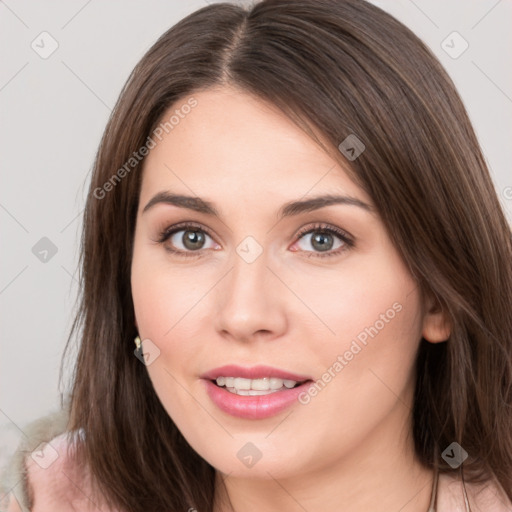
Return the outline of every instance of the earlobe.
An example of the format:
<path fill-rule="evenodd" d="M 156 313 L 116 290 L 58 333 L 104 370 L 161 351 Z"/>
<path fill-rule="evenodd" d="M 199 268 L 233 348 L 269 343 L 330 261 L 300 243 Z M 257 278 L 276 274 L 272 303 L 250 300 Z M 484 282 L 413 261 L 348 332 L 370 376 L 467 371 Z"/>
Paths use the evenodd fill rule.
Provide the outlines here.
<path fill-rule="evenodd" d="M 430 343 L 437 343 L 446 341 L 449 339 L 451 332 L 451 323 L 446 313 L 437 302 L 430 299 L 427 303 L 428 307 L 423 319 L 422 337 Z"/>

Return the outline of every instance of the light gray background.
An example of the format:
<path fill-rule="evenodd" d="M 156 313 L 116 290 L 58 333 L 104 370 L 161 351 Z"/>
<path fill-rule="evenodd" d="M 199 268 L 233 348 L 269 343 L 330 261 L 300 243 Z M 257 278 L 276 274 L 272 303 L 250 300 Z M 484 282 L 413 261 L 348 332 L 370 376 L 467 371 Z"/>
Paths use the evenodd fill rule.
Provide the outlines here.
<path fill-rule="evenodd" d="M 0 3 L 0 43 L 2 62 L 0 73 L 1 155 L 0 220 L 2 242 L 0 271 L 1 343 L 0 378 L 0 465 L 7 453 L 12 452 L 25 424 L 57 408 L 59 403 L 58 374 L 60 359 L 71 323 L 77 288 L 77 265 L 83 206 L 93 159 L 110 112 L 129 73 L 157 37 L 184 16 L 207 4 L 204 0 L 180 1 L 173 0 L 125 1 L 76 0 L 32 1 L 8 0 Z M 451 75 L 469 111 L 491 170 L 497 190 L 508 217 L 512 220 L 512 178 L 510 170 L 512 137 L 511 36 L 512 0 L 380 0 L 374 2 L 406 24 L 430 46 Z M 446 53 L 440 44 L 455 30 L 469 43 L 468 49 L 455 60 Z M 57 253 L 46 262 L 39 261 L 31 249 L 43 237 L 48 237 L 57 248 Z M 39 35 L 46 30 L 58 43 L 58 49 L 45 60 L 31 48 L 32 41 L 49 49 L 49 41 L 41 42 Z M 461 43 L 452 37 L 445 43 L 458 50 Z"/>

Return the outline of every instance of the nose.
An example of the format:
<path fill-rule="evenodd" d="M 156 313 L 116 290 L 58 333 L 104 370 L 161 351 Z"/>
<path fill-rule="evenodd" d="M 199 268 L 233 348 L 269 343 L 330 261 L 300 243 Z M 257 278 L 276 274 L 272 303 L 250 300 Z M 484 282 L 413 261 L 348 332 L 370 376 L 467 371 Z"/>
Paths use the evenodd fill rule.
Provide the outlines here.
<path fill-rule="evenodd" d="M 216 309 L 215 324 L 217 331 L 222 337 L 244 342 L 260 338 L 268 340 L 280 337 L 286 330 L 287 326 L 286 303 L 286 293 L 283 283 L 279 280 L 274 270 L 269 268 L 266 253 L 264 252 L 254 261 L 248 262 L 238 255 L 234 255 L 233 266 L 217 288 L 215 300 Z"/>

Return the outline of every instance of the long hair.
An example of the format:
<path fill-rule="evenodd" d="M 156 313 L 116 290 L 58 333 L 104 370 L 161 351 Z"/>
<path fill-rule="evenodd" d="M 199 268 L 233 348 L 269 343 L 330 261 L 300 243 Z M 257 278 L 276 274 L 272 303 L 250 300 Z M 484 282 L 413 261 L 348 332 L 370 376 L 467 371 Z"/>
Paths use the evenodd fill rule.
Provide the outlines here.
<path fill-rule="evenodd" d="M 423 463 L 442 472 L 454 471 L 438 454 L 455 441 L 470 455 L 461 467 L 465 481 L 484 481 L 493 475 L 512 500 L 512 237 L 471 123 L 454 85 L 434 55 L 409 29 L 380 9 L 361 0 L 264 0 L 246 9 L 227 3 L 209 5 L 187 16 L 162 35 L 138 63 L 125 84 L 105 130 L 95 161 L 83 219 L 79 306 L 65 351 L 74 333 L 78 333 L 80 342 L 71 391 L 70 429 L 86 433 L 78 449 L 107 502 L 129 511 L 186 510 L 212 511 L 216 471 L 191 448 L 160 403 L 143 364 L 134 355 L 135 320 L 130 284 L 130 274 L 133 240 L 144 159 L 130 160 L 148 141 L 170 106 L 188 103 L 195 92 L 225 83 L 272 103 L 342 164 L 354 181 L 370 195 L 395 246 L 424 293 L 430 293 L 451 321 L 451 334 L 446 343 L 432 344 L 422 338 L 418 354 L 412 430 L 416 453 Z M 357 159 L 348 158 L 337 148 L 348 136 L 356 136 L 366 147 Z"/>

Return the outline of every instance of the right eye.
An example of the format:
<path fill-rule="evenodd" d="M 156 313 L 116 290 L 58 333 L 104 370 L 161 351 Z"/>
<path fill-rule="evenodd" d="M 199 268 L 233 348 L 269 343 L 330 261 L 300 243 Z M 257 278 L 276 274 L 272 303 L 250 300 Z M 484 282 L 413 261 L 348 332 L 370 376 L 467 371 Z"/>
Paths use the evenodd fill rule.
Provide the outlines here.
<path fill-rule="evenodd" d="M 179 224 L 170 226 L 164 229 L 159 235 L 158 242 L 165 245 L 165 249 L 178 256 L 190 257 L 191 256 L 196 257 L 201 255 L 207 238 L 211 238 L 206 229 L 196 224 L 190 223 L 181 223 Z M 215 246 L 209 248 L 214 250 L 220 246 L 214 242 Z M 171 241 L 171 246 L 165 243 Z"/>

